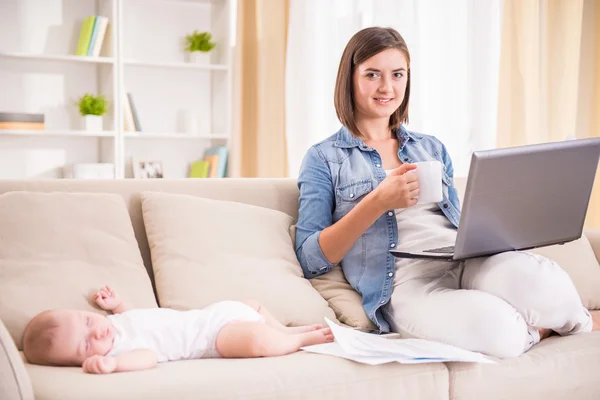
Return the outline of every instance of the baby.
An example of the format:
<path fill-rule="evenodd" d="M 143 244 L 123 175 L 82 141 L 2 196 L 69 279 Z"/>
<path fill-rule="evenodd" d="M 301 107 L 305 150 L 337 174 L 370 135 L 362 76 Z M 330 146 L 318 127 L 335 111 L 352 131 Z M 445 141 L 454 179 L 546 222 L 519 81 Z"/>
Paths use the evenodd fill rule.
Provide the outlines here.
<path fill-rule="evenodd" d="M 66 366 L 82 366 L 84 372 L 100 374 L 147 369 L 155 366 L 157 362 L 205 358 L 240 358 L 284 355 L 298 351 L 301 347 L 334 341 L 330 329 L 320 325 L 285 327 L 257 302 L 222 301 L 198 310 L 181 311 L 167 308 L 135 309 L 127 302 L 121 299 L 112 288 L 106 286 L 92 297 L 101 309 L 114 313 L 107 316 L 92 312 L 60 309 L 45 311 L 35 316 L 26 326 L 23 337 L 23 348 L 25 356 L 31 364 Z"/>

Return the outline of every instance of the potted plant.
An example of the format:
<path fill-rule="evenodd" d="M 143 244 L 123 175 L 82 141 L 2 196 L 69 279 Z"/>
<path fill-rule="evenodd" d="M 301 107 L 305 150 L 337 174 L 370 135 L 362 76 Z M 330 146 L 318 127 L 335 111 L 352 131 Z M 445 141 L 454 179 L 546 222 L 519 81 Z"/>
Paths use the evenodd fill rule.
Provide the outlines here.
<path fill-rule="evenodd" d="M 103 122 L 102 117 L 106 112 L 106 100 L 104 96 L 100 95 L 94 95 L 87 93 L 81 97 L 76 104 L 78 105 L 80 114 L 83 116 L 83 126 L 86 131 L 103 131 Z"/>
<path fill-rule="evenodd" d="M 188 54 L 188 61 L 194 63 L 201 63 L 206 64 L 210 63 L 210 57 L 209 53 L 216 45 L 216 43 L 211 41 L 212 35 L 208 32 L 199 32 L 195 30 L 193 32 L 185 37 L 185 49 Z"/>

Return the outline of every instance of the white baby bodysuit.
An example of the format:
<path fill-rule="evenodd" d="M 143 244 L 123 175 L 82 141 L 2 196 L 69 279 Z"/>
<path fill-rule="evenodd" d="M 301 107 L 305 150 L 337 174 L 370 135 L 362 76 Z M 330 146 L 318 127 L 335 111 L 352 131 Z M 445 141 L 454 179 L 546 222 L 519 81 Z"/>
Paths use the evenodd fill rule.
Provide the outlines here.
<path fill-rule="evenodd" d="M 137 309 L 118 314 L 111 315 L 107 317 L 116 329 L 116 334 L 112 349 L 107 355 L 114 356 L 139 349 L 150 349 L 156 353 L 158 362 L 204 358 L 220 358 L 215 346 L 216 338 L 221 329 L 228 323 L 234 321 L 264 321 L 263 317 L 255 310 L 246 304 L 235 301 L 223 301 L 211 305 L 203 309 L 198 309 L 183 311 L 165 308 Z"/>

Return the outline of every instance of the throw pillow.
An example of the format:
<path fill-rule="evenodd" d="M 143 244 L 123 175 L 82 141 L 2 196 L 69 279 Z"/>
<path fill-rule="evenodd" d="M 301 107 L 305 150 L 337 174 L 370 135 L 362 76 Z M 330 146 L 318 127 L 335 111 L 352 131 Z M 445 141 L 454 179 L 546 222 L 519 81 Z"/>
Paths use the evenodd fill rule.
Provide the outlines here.
<path fill-rule="evenodd" d="M 530 252 L 544 256 L 553 260 L 563 268 L 570 276 L 578 292 L 585 307 L 589 309 L 600 309 L 600 265 L 586 236 L 584 234 L 580 239 L 561 245 L 548 246 L 531 250 Z"/>
<path fill-rule="evenodd" d="M 293 220 L 291 216 L 279 211 L 242 203 L 204 198 L 181 194 L 170 194 L 155 192 L 142 192 L 143 218 L 150 248 L 158 300 L 161 306 L 179 309 L 201 308 L 218 301 L 252 299 L 258 300 L 281 322 L 286 325 L 323 324 L 325 316 L 335 321 L 335 315 L 326 302 L 304 277 L 294 252 L 290 231 Z"/>
<path fill-rule="evenodd" d="M 33 316 L 44 310 L 58 308 L 79 309 L 104 313 L 90 300 L 90 296 L 101 287 L 107 284 L 112 286 L 125 298 L 138 307 L 157 307 L 149 277 L 144 267 L 125 203 L 120 195 L 95 193 L 74 193 L 8 192 L 0 196 L 0 318 L 6 326 L 18 348 L 22 350 L 22 334 L 26 325 Z"/>
<path fill-rule="evenodd" d="M 328 273 L 312 279 L 310 281 L 314 288 L 320 293 L 322 297 L 328 301 L 329 305 L 334 311 L 338 320 L 343 323 L 349 326 L 373 330 L 377 329 L 376 327 L 366 314 L 362 306 L 362 299 L 360 294 L 352 288 L 346 279 L 340 266 L 337 265 Z"/>

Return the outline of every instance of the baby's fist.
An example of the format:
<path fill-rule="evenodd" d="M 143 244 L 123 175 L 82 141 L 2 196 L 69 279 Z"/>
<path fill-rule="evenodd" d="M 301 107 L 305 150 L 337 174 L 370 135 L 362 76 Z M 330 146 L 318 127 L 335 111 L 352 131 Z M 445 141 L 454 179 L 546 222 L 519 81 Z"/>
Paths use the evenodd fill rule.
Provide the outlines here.
<path fill-rule="evenodd" d="M 121 301 L 120 297 L 116 293 L 112 288 L 107 285 L 103 288 L 98 291 L 93 297 L 97 305 L 104 310 L 108 311 L 112 311 L 120 305 Z"/>
<path fill-rule="evenodd" d="M 108 356 L 95 355 L 86 359 L 83 364 L 83 371 L 87 373 L 98 374 L 108 374 L 114 372 L 117 366 L 117 362 L 115 358 Z"/>

